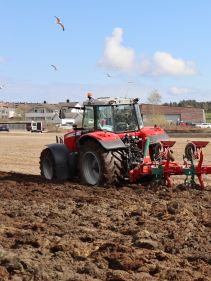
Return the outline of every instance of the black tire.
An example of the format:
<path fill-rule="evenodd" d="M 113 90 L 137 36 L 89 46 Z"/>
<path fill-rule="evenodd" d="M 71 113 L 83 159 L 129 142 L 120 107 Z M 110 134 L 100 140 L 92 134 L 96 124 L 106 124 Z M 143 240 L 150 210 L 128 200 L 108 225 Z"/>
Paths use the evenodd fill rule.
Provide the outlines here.
<path fill-rule="evenodd" d="M 187 159 L 187 160 L 191 161 L 193 159 L 193 155 L 195 151 L 195 147 L 193 143 L 188 143 L 185 148 L 185 156 Z"/>
<path fill-rule="evenodd" d="M 155 160 L 158 160 L 158 158 L 163 148 L 161 143 L 156 143 L 154 147 L 154 156 Z"/>
<path fill-rule="evenodd" d="M 98 185 L 102 185 L 117 184 L 123 179 L 122 172 L 123 174 L 122 162 L 121 151 L 117 150 L 110 150 L 108 151 L 104 149 L 100 144 L 93 140 L 88 140 L 85 144 L 81 146 L 80 150 L 79 159 L 79 172 L 82 183 L 93 186 Z"/>
<path fill-rule="evenodd" d="M 55 162 L 51 151 L 48 147 L 41 152 L 40 159 L 40 166 L 41 176 L 46 179 L 49 180 L 56 180 L 57 178 L 55 164 Z"/>

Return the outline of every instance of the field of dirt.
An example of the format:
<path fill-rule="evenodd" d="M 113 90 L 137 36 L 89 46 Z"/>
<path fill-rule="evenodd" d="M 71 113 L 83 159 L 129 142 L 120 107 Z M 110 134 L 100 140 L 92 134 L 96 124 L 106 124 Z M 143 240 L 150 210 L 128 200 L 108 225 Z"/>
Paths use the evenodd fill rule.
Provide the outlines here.
<path fill-rule="evenodd" d="M 182 179 L 178 177 L 173 188 L 167 188 L 163 186 L 155 187 L 148 185 L 133 185 L 121 187 L 93 187 L 84 186 L 77 182 L 47 182 L 42 180 L 39 175 L 39 154 L 46 144 L 55 142 L 55 133 L 37 134 L 12 132 L 6 133 L 1 132 L 0 137 L 0 271 L 0 280 L 28 281 L 33 280 L 100 281 L 154 281 L 158 280 L 193 281 L 211 281 L 211 176 L 205 176 L 206 190 L 202 191 L 180 185 Z M 182 163 L 182 154 L 188 138 L 178 138 L 175 147 L 175 158 Z M 211 165 L 211 143 L 205 150 L 205 163 Z"/>

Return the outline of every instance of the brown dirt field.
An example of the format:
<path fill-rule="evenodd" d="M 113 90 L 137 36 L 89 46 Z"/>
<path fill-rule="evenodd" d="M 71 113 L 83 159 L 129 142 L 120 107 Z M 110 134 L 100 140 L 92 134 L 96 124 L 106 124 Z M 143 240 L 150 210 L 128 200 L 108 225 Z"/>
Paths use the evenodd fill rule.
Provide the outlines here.
<path fill-rule="evenodd" d="M 45 146 L 46 145 L 51 143 L 55 143 L 56 133 L 41 133 L 19 132 L 0 132 L 0 153 L 1 157 L 0 162 L 0 171 L 5 171 L 7 172 L 12 171 L 21 173 L 38 175 L 40 174 L 39 167 L 39 159 L 40 153 Z M 62 134 L 59 135 L 62 136 Z"/>
<path fill-rule="evenodd" d="M 206 176 L 206 190 L 202 191 L 195 189 L 176 185 L 172 188 L 136 185 L 132 185 L 119 188 L 115 187 L 98 187 L 94 188 L 82 185 L 77 182 L 46 182 L 39 177 L 39 155 L 44 146 L 55 141 L 55 134 L 14 133 L 0 133 L 0 242 L 0 280 L 28 281 L 33 280 L 99 281 L 153 281 L 158 280 L 193 281 L 211 281 L 211 243 L 210 239 L 211 221 L 211 176 Z M 175 148 L 175 156 L 178 161 L 182 161 L 182 155 L 187 139 L 178 139 Z M 211 143 L 205 150 L 205 162 L 211 165 Z M 182 182 L 180 178 L 176 182 Z"/>

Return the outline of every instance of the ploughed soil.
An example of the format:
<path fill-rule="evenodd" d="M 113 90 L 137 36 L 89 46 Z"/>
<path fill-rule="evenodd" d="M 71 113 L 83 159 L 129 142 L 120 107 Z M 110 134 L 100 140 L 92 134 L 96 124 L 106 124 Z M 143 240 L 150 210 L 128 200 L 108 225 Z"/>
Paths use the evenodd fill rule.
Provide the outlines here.
<path fill-rule="evenodd" d="M 146 185 L 134 185 L 122 187 L 90 187 L 81 185 L 77 182 L 45 182 L 37 175 L 30 175 L 5 171 L 0 173 L 0 280 L 34 280 L 58 280 L 81 281 L 86 280 L 131 281 L 135 280 L 140 281 L 164 280 L 205 281 L 211 280 L 211 184 L 207 186 L 205 192 L 180 185 L 170 188 Z"/>
<path fill-rule="evenodd" d="M 207 281 L 211 279 L 211 175 L 204 176 L 206 189 L 203 191 L 178 185 L 184 181 L 184 177 L 176 177 L 174 188 L 167 188 L 162 186 L 138 185 L 130 185 L 123 187 L 90 187 L 81 185 L 77 182 L 51 182 L 43 181 L 39 175 L 39 159 L 40 153 L 47 143 L 55 143 L 55 133 L 33 134 L 26 132 L 1 132 L 0 143 L 0 267 L 0 280 L 29 281 L 45 281 L 58 280 L 81 281 L 86 280 L 129 281 L 162 280 Z M 174 155 L 177 162 L 182 162 L 182 157 L 185 145 L 189 142 L 192 136 L 189 131 L 187 136 L 177 132 L 181 138 L 177 138 L 174 148 Z M 204 150 L 204 160 L 205 164 L 211 165 L 211 147 L 209 143 Z M 197 135 L 194 139 L 209 141 L 201 136 Z"/>

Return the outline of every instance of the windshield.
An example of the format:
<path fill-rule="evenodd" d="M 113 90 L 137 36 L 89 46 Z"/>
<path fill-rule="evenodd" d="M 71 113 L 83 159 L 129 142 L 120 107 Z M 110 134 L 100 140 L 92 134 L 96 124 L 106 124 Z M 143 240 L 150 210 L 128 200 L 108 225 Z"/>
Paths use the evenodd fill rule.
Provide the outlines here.
<path fill-rule="evenodd" d="M 109 131 L 114 131 L 113 121 L 113 117 L 112 106 L 98 106 L 96 111 L 97 117 L 97 129 Z"/>
<path fill-rule="evenodd" d="M 139 106 L 135 104 L 126 104 L 124 105 L 120 104 L 122 105 L 102 106 L 97 106 L 96 112 L 97 116 L 97 124 L 96 122 L 97 129 L 120 133 L 121 132 L 137 131 L 141 128 L 143 127 L 142 120 L 139 108 Z"/>

